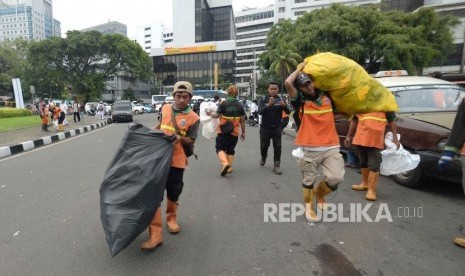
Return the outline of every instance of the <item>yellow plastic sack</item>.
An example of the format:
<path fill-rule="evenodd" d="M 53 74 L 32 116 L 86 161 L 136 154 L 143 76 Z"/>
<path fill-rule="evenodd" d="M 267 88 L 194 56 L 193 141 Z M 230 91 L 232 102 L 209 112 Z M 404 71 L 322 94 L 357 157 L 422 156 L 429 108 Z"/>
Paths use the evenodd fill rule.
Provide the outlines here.
<path fill-rule="evenodd" d="M 360 113 L 398 111 L 398 107 L 393 94 L 379 82 L 368 74 L 363 67 L 354 61 L 346 57 L 329 52 L 315 54 L 308 57 L 304 60 L 306 64 L 302 71 L 312 76 L 315 87 L 323 91 L 328 92 L 335 105 L 338 112 L 344 113 L 351 115 Z"/>

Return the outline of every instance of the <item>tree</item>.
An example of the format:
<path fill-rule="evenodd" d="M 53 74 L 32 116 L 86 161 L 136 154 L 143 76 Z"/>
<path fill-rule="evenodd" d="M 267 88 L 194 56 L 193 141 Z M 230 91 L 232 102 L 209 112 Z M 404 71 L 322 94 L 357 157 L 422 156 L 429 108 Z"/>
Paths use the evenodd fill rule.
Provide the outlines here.
<path fill-rule="evenodd" d="M 278 76 L 280 77 L 281 87 L 281 94 L 283 94 L 283 84 L 285 79 L 289 75 L 294 71 L 296 67 L 302 59 L 300 55 L 294 52 L 289 48 L 285 46 L 276 48 L 270 51 L 270 59 L 272 62 L 270 66 L 270 70 L 274 72 Z"/>
<path fill-rule="evenodd" d="M 457 24 L 457 20 L 448 16 L 441 17 L 431 8 L 423 8 L 415 13 L 403 13 L 399 11 L 384 13 L 379 10 L 377 5 L 349 7 L 337 3 L 328 8 L 315 10 L 300 17 L 294 22 L 285 21 L 274 26 L 268 34 L 267 47 L 268 51 L 263 54 L 264 60 L 260 65 L 268 69 L 272 61 L 270 53 L 274 50 L 280 48 L 283 43 L 304 57 L 320 52 L 330 51 L 351 58 L 366 68 L 368 72 L 376 72 L 382 62 L 382 68 L 395 69 L 405 69 L 414 74 L 421 73 L 423 67 L 427 66 L 436 58 L 446 57 L 453 47 L 451 28 Z"/>
<path fill-rule="evenodd" d="M 28 41 L 22 39 L 18 39 L 13 41 L 5 41 L 0 44 L 0 94 L 13 93 L 12 80 L 14 78 L 20 78 L 23 74 L 26 65 Z"/>
<path fill-rule="evenodd" d="M 134 92 L 131 88 L 127 88 L 129 89 L 124 90 L 124 93 L 122 99 L 124 100 L 135 101 L 136 99 L 135 94 L 134 96 Z"/>
<path fill-rule="evenodd" d="M 150 58 L 138 44 L 119 34 L 102 34 L 96 31 L 83 32 L 75 31 L 69 31 L 66 38 L 53 37 L 49 39 L 33 43 L 29 50 L 29 61 L 30 65 L 28 74 L 30 82 L 55 82 L 60 83 L 62 87 L 70 86 L 74 95 L 83 95 L 86 100 L 100 98 L 100 94 L 104 87 L 105 77 L 118 73 L 133 78 L 137 78 L 145 80 L 151 77 L 152 62 Z"/>

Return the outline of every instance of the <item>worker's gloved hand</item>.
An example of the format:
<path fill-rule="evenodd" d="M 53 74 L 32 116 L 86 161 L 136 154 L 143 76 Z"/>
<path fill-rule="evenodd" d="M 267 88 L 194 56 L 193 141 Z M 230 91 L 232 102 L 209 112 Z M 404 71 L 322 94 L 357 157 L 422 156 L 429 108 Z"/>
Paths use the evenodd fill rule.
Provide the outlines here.
<path fill-rule="evenodd" d="M 448 169 L 452 164 L 454 159 L 455 153 L 456 152 L 445 150 L 447 151 L 444 151 L 443 155 L 438 162 L 438 163 L 437 167 L 439 171 L 444 171 Z"/>

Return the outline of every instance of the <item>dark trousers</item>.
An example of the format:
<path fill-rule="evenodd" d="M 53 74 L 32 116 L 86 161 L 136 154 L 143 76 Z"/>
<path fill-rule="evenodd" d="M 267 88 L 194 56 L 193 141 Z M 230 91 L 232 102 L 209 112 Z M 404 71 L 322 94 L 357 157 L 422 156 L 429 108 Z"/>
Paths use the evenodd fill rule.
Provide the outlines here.
<path fill-rule="evenodd" d="M 80 123 L 80 113 L 78 112 L 74 112 L 74 121 L 76 124 L 76 117 Z"/>
<path fill-rule="evenodd" d="M 284 130 L 288 124 L 289 122 L 289 117 L 284 117 L 286 118 L 282 118 L 281 125 L 281 130 Z"/>
<path fill-rule="evenodd" d="M 262 126 L 260 129 L 260 142 L 261 158 L 266 159 L 269 146 L 270 146 L 270 141 L 271 139 L 273 143 L 274 155 L 274 161 L 278 162 L 280 161 L 281 153 L 281 142 L 282 132 L 281 128 L 279 128 L 272 130 L 264 129 Z"/>
<path fill-rule="evenodd" d="M 380 166 L 382 159 L 381 153 L 381 149 L 372 147 L 368 147 L 360 146 L 357 145 L 358 152 L 360 161 L 360 167 L 363 168 L 369 168 L 371 172 L 372 171 L 375 172 L 379 172 L 380 170 Z"/>
<path fill-rule="evenodd" d="M 219 133 L 216 138 L 216 142 L 215 149 L 216 147 L 216 152 L 223 151 L 228 155 L 234 155 L 235 153 L 235 148 L 237 144 L 238 140 L 238 137 L 231 134 L 223 134 Z"/>
<path fill-rule="evenodd" d="M 60 117 L 58 119 L 58 124 L 63 124 L 63 122 L 65 118 L 65 116 L 66 116 L 64 112 L 60 112 Z"/>
<path fill-rule="evenodd" d="M 182 193 L 183 188 L 184 184 L 183 181 L 183 177 L 184 169 L 172 167 L 171 166 L 170 170 L 166 185 L 166 188 L 167 198 L 172 201 L 177 202 L 181 193 Z"/>

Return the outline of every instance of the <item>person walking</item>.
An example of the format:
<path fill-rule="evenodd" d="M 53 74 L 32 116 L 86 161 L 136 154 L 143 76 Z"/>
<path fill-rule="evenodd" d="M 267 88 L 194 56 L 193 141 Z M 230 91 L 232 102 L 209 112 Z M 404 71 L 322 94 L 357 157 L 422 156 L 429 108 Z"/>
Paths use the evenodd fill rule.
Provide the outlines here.
<path fill-rule="evenodd" d="M 80 122 L 81 118 L 80 120 L 80 105 L 78 101 L 77 102 L 77 97 L 76 99 L 75 97 L 74 102 L 72 106 L 73 110 L 73 118 L 75 123 Z"/>
<path fill-rule="evenodd" d="M 97 106 L 97 116 L 100 120 L 104 120 L 105 108 L 105 106 L 104 106 L 102 101 L 101 100 Z"/>
<path fill-rule="evenodd" d="M 41 119 L 42 131 L 44 131 L 48 132 L 49 112 L 49 105 L 45 101 L 41 100 L 40 105 Z"/>
<path fill-rule="evenodd" d="M 445 149 L 442 156 L 438 162 L 438 170 L 442 171 L 446 171 L 454 162 L 454 158 L 459 155 L 461 155 L 460 159 L 462 168 L 462 185 L 465 189 L 465 128 L 465 99 L 462 99 L 462 101 L 458 107 L 457 113 L 450 133 L 447 141 Z M 454 244 L 465 248 L 465 237 L 459 237 L 454 240 Z"/>
<path fill-rule="evenodd" d="M 239 130 L 239 125 L 241 128 L 241 140 L 244 141 L 245 137 L 245 111 L 243 105 L 237 100 L 238 92 L 238 88 L 234 85 L 230 85 L 227 90 L 227 100 L 220 103 L 216 112 L 206 112 L 206 114 L 214 118 L 219 118 L 218 134 L 216 138 L 216 145 L 215 143 L 216 152 L 222 167 L 220 175 L 224 177 L 228 173 L 232 173 L 233 171 L 232 167 L 235 157 L 235 148 L 238 142 Z"/>
<path fill-rule="evenodd" d="M 58 131 L 60 131 L 60 132 L 64 131 L 64 122 L 66 118 L 66 116 L 67 106 L 63 99 L 60 104 L 56 109 L 58 109 L 57 115 L 58 119 Z"/>
<path fill-rule="evenodd" d="M 384 148 L 384 137 L 386 125 L 388 124 L 393 134 L 393 142 L 399 150 L 400 143 L 397 137 L 397 127 L 395 122 L 396 116 L 394 112 L 373 112 L 364 114 L 358 114 L 351 119 L 348 132 L 344 142 L 345 146 L 349 147 L 351 143 L 351 138 L 355 131 L 352 143 L 357 146 L 358 154 L 360 161 L 362 179 L 362 183 L 352 185 L 352 189 L 358 191 L 367 191 L 365 199 L 372 201 L 376 201 L 377 197 L 376 192 L 380 171 L 380 167 L 382 159 L 381 152 Z"/>
<path fill-rule="evenodd" d="M 326 209 L 325 197 L 338 189 L 338 186 L 342 183 L 345 171 L 343 158 L 339 150 L 340 146 L 339 139 L 334 122 L 336 117 L 333 113 L 332 103 L 329 97 L 322 91 L 316 89 L 310 76 L 300 71 L 305 65 L 305 63 L 301 63 L 294 72 L 289 75 L 285 82 L 285 86 L 295 112 L 299 112 L 300 126 L 297 133 L 295 142 L 297 146 L 301 147 L 304 152 L 303 158 L 298 158 L 298 163 L 301 169 L 303 177 L 303 189 L 304 201 L 306 204 L 306 218 L 310 221 L 315 222 L 319 220 L 316 213 L 313 209 L 315 198 L 319 209 Z M 324 177 L 314 189 L 318 179 L 320 167 Z"/>
<path fill-rule="evenodd" d="M 166 220 L 168 231 L 173 234 L 180 233 L 180 227 L 177 221 L 177 217 L 178 201 L 183 189 L 184 184 L 183 179 L 184 171 L 187 166 L 188 161 L 184 149 L 185 146 L 193 146 L 197 137 L 199 126 L 199 118 L 197 114 L 191 110 L 189 103 L 193 95 L 191 83 L 184 81 L 180 81 L 174 84 L 173 92 L 174 104 L 165 104 L 162 109 L 160 122 L 155 127 L 155 129 L 160 129 L 167 135 L 176 135 L 171 166 L 166 184 L 167 203 L 166 206 Z M 162 217 L 160 206 L 156 211 L 151 223 L 148 228 L 149 230 L 149 239 L 141 245 L 141 250 L 153 250 L 163 243 Z"/>
<path fill-rule="evenodd" d="M 261 156 L 260 165 L 264 166 L 266 162 L 268 150 L 271 139 L 273 143 L 274 157 L 273 172 L 281 176 L 282 172 L 280 168 L 281 148 L 282 131 L 281 127 L 282 119 L 282 114 L 283 110 L 286 114 L 290 114 L 290 110 L 285 100 L 279 97 L 278 93 L 279 91 L 279 85 L 275 82 L 270 82 L 268 85 L 268 95 L 259 103 L 258 114 L 263 116 L 260 126 L 260 146 Z"/>

